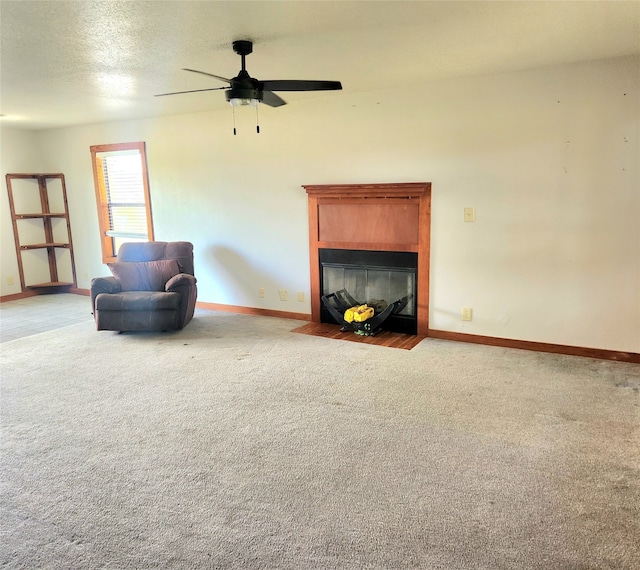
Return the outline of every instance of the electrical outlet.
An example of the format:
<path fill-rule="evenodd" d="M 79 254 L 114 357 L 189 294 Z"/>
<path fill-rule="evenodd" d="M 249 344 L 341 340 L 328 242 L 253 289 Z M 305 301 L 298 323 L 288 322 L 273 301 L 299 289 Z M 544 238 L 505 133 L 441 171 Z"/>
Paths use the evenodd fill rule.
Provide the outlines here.
<path fill-rule="evenodd" d="M 264 298 L 265 296 L 265 290 L 264 288 L 260 288 L 259 291 L 259 296 L 260 298 Z"/>
<path fill-rule="evenodd" d="M 279 294 L 281 302 L 282 301 L 287 301 L 287 290 L 279 290 Z"/>
<path fill-rule="evenodd" d="M 468 307 L 463 307 L 462 310 L 462 320 L 465 321 L 472 321 L 472 308 Z"/>
<path fill-rule="evenodd" d="M 87 272 L 84 272 L 83 275 L 83 279 L 84 281 L 88 281 L 89 280 L 89 276 Z"/>
<path fill-rule="evenodd" d="M 304 302 L 304 293 L 302 292 L 298 292 L 297 295 L 297 301 L 300 302 Z"/>
<path fill-rule="evenodd" d="M 12 285 L 14 284 L 14 280 L 13 276 L 9 276 L 8 278 L 7 276 L 7 285 Z"/>
<path fill-rule="evenodd" d="M 475 208 L 471 207 L 465 207 L 464 210 L 464 221 L 467 222 L 474 222 L 475 220 Z"/>

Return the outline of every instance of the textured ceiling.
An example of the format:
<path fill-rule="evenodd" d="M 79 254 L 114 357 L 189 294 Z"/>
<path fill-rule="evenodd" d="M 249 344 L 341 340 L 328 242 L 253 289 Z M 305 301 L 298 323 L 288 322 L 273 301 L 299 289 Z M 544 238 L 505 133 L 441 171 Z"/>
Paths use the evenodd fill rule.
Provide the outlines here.
<path fill-rule="evenodd" d="M 185 66 L 227 77 L 236 76 L 241 60 L 231 49 L 233 39 L 253 39 L 255 52 L 247 57 L 247 70 L 258 79 L 304 79 L 341 80 L 343 92 L 279 93 L 289 104 L 302 104 L 309 97 L 333 97 L 395 87 L 406 90 L 434 79 L 494 73 L 640 53 L 640 1 L 437 2 L 427 1 L 175 1 L 0 1 L 0 108 L 3 124 L 16 128 L 35 129 L 219 109 L 227 105 L 221 91 L 154 98 L 156 93 L 224 86 L 212 78 L 181 71 Z M 264 112 L 285 113 L 287 106 Z"/>

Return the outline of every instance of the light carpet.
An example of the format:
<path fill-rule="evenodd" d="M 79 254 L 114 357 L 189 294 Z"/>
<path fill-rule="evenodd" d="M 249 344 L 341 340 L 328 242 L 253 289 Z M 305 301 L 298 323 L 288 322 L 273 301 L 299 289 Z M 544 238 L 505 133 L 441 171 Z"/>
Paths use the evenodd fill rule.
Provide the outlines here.
<path fill-rule="evenodd" d="M 89 568 L 352 569 L 631 569 L 640 567 L 640 365 L 426 339 L 410 351 L 294 334 L 298 321 L 202 311 L 182 332 L 123 334 L 95 331 L 91 322 L 1 344 L 1 422 L 2 434 L 0 566 L 4 568 L 85 569 Z"/>

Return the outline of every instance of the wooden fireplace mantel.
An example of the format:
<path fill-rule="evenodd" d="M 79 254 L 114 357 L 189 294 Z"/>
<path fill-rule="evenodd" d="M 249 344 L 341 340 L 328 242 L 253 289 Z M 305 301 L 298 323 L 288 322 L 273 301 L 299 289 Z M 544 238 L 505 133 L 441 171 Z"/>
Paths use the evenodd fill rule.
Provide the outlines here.
<path fill-rule="evenodd" d="M 304 185 L 308 195 L 310 259 L 312 322 L 320 322 L 320 294 L 321 289 L 318 250 L 324 248 L 382 251 L 398 251 L 417 252 L 418 259 L 417 292 L 418 296 L 417 315 L 417 335 L 427 335 L 428 329 L 430 242 L 430 221 L 431 183 L 427 182 L 412 183 L 316 185 Z"/>

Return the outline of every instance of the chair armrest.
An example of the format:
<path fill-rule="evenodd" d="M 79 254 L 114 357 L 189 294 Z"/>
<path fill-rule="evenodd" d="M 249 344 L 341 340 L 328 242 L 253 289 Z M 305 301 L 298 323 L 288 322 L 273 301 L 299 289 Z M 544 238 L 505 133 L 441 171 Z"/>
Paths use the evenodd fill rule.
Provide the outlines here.
<path fill-rule="evenodd" d="M 196 279 L 192 274 L 181 273 L 168 280 L 165 286 L 165 291 L 178 293 L 180 295 L 179 318 L 180 328 L 183 328 L 192 318 L 194 314 L 197 295 L 197 290 Z"/>
<path fill-rule="evenodd" d="M 90 289 L 92 312 L 95 312 L 95 300 L 98 295 L 102 293 L 106 293 L 108 294 L 121 292 L 121 286 L 119 281 L 114 276 L 109 276 L 107 277 L 99 277 L 92 279 Z"/>
<path fill-rule="evenodd" d="M 99 293 L 116 293 L 121 292 L 121 288 L 120 283 L 115 277 L 109 276 L 107 277 L 99 277 L 92 279 L 91 284 L 91 289 L 94 290 L 94 289 Z"/>
<path fill-rule="evenodd" d="M 172 278 L 168 280 L 165 286 L 165 291 L 170 292 L 181 292 L 178 290 L 182 287 L 191 287 L 195 285 L 197 281 L 193 275 L 182 273 L 172 277 Z"/>

